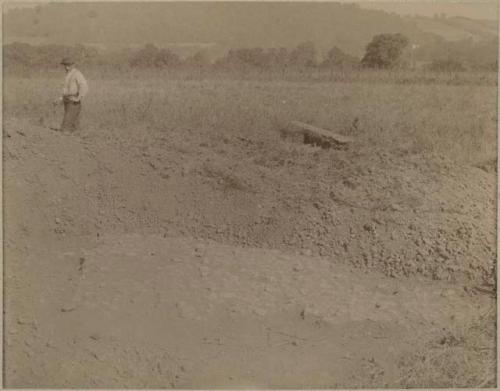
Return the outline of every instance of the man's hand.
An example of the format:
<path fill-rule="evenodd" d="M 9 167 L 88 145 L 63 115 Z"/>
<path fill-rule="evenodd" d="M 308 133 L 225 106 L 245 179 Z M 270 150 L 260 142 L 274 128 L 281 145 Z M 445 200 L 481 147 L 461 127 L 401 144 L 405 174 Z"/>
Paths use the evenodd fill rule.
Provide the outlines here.
<path fill-rule="evenodd" d="M 52 102 L 53 106 L 55 106 L 59 105 L 62 101 L 60 98 L 58 99 L 57 99 Z"/>

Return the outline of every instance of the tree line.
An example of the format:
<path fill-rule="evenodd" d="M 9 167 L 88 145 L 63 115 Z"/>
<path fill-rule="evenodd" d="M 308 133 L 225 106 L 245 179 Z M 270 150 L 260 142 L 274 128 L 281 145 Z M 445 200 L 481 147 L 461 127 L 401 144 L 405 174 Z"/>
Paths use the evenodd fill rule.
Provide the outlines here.
<path fill-rule="evenodd" d="M 147 44 L 142 47 L 134 49 L 130 48 L 112 51 L 83 45 L 68 46 L 60 45 L 51 45 L 35 46 L 24 43 L 15 43 L 4 45 L 3 58 L 5 67 L 52 67 L 63 57 L 71 56 L 80 64 L 90 66 L 105 66 L 141 68 L 169 68 L 188 67 L 207 68 L 212 67 L 242 69 L 246 67 L 267 69 L 276 68 L 320 68 L 343 69 L 374 68 L 381 69 L 414 68 L 418 62 L 425 62 L 427 68 L 438 71 L 462 71 L 468 69 L 496 70 L 498 66 L 497 57 L 498 41 L 476 43 L 471 40 L 452 42 L 439 40 L 421 47 L 410 43 L 407 37 L 401 34 L 378 34 L 367 44 L 364 55 L 360 58 L 349 54 L 336 46 L 321 55 L 312 42 L 304 42 L 291 49 L 283 47 L 275 48 L 250 48 L 230 49 L 222 57 L 212 59 L 208 50 L 200 50 L 186 57 L 182 57 L 171 49 L 158 47 L 153 44 Z"/>

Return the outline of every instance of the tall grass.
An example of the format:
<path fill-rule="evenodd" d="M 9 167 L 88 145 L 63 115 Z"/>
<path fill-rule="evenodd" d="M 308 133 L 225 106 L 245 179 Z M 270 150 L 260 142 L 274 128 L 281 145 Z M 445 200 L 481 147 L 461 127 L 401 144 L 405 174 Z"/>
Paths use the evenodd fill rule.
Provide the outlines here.
<path fill-rule="evenodd" d="M 490 310 L 476 319 L 470 320 L 466 325 L 462 324 L 444 330 L 414 354 L 403 358 L 400 363 L 400 367 L 402 375 L 399 386 L 403 388 L 418 388 L 422 387 L 441 388 L 467 387 L 472 388 L 494 388 L 496 384 L 495 346 L 496 322 L 495 309 L 493 305 Z"/>
<path fill-rule="evenodd" d="M 298 120 L 355 136 L 359 147 L 392 149 L 408 153 L 423 153 L 444 157 L 466 163 L 479 163 L 496 157 L 496 86 L 468 84 L 460 85 L 409 83 L 379 83 L 336 81 L 300 81 L 231 79 L 226 77 L 194 80 L 184 79 L 182 75 L 156 72 L 116 73 L 105 76 L 87 73 L 91 90 L 84 104 L 83 119 L 84 128 L 118 138 L 126 134 L 131 139 L 153 132 L 167 132 L 171 129 L 189 129 L 213 137 L 232 133 L 269 141 L 273 132 L 290 120 Z M 64 74 L 55 74 L 30 78 L 7 76 L 4 80 L 4 114 L 6 118 L 15 117 L 29 118 L 35 125 L 57 125 L 61 115 L 61 109 L 54 109 L 51 105 L 53 98 L 57 97 Z"/>

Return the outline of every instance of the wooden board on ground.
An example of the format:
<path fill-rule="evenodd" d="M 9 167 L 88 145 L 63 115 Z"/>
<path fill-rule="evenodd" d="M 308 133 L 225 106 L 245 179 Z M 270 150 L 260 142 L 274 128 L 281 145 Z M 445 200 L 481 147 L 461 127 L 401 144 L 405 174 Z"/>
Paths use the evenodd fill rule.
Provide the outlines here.
<path fill-rule="evenodd" d="M 353 138 L 339 134 L 329 130 L 324 129 L 311 125 L 298 121 L 290 121 L 290 131 L 300 132 L 308 135 L 313 138 L 316 137 L 321 140 L 330 140 L 338 144 L 347 144 L 353 142 L 354 140 Z"/>

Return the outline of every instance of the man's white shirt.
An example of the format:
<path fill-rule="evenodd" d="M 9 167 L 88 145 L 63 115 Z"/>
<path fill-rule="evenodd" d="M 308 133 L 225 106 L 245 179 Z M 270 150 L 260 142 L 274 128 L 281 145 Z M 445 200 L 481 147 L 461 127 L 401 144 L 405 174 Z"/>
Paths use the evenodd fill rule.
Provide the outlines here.
<path fill-rule="evenodd" d="M 82 100 L 87 93 L 89 89 L 88 84 L 83 75 L 80 71 L 75 68 L 73 68 L 66 76 L 63 89 L 63 97 L 67 97 L 69 99 L 74 101 L 78 101 Z"/>

